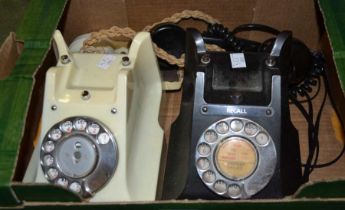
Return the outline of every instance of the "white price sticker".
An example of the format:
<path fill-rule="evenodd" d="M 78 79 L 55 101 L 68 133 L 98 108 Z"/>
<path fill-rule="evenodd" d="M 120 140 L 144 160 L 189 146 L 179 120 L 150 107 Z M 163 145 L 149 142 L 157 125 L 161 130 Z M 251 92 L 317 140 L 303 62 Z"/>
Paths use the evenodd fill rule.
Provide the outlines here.
<path fill-rule="evenodd" d="M 230 53 L 230 57 L 231 63 L 232 68 L 246 68 L 246 63 L 245 58 L 243 53 Z"/>
<path fill-rule="evenodd" d="M 105 70 L 108 69 L 115 59 L 116 57 L 117 56 L 108 54 L 103 56 L 102 57 L 98 64 L 96 65 L 100 68 Z"/>

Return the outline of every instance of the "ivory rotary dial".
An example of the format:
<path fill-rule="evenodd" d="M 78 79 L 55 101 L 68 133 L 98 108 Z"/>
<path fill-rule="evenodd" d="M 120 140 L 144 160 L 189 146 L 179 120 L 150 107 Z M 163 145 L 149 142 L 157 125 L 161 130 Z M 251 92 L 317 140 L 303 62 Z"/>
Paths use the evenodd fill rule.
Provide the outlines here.
<path fill-rule="evenodd" d="M 116 167 L 118 154 L 117 147 L 113 134 L 100 122 L 94 119 L 86 117 L 71 117 L 55 124 L 47 133 L 42 143 L 40 156 L 42 169 L 47 180 L 51 183 L 67 188 L 83 197 L 91 197 L 93 193 L 101 189 L 110 179 L 114 173 Z"/>

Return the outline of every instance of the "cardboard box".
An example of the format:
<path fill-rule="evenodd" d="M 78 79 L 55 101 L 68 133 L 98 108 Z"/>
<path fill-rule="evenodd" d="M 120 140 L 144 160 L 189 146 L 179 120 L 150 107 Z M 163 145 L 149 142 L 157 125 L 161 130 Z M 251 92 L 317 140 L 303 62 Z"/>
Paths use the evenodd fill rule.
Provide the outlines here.
<path fill-rule="evenodd" d="M 292 197 L 274 200 L 254 200 L 238 201 L 230 200 L 214 201 L 196 200 L 190 201 L 184 200 L 126 203 L 92 203 L 80 202 L 79 198 L 70 192 L 51 185 L 24 184 L 21 182 L 33 149 L 33 142 L 36 135 L 41 114 L 45 73 L 49 67 L 55 65 L 55 58 L 51 46 L 51 37 L 56 28 L 61 29 L 68 44 L 78 35 L 89 32 L 109 28 L 114 25 L 122 27 L 129 26 L 137 31 L 149 25 L 184 9 L 201 10 L 220 20 L 223 24 L 231 29 L 240 24 L 253 22 L 267 24 L 282 30 L 292 30 L 295 37 L 303 41 L 312 49 L 320 49 L 320 38 L 323 31 L 323 22 L 318 17 L 319 9 L 316 2 L 305 0 L 285 0 L 281 1 L 265 0 L 245 0 L 241 1 L 231 0 L 202 0 L 198 1 L 186 0 L 167 1 L 161 0 L 138 1 L 134 0 L 119 1 L 103 0 L 57 0 L 53 1 L 45 0 L 32 0 L 21 25 L 17 32 L 17 38 L 9 38 L 3 46 L 0 53 L 1 63 L 6 65 L 0 71 L 0 205 L 9 208 L 31 208 L 35 207 L 50 208 L 57 206 L 59 208 L 109 208 L 126 209 L 131 208 L 154 209 L 217 209 L 221 208 L 258 209 L 304 209 L 308 208 L 319 209 L 326 207 L 336 209 L 345 208 L 345 159 L 343 158 L 336 164 L 331 167 L 315 171 L 311 178 L 311 182 L 304 186 Z M 337 14 L 341 12 L 339 5 L 345 6 L 341 1 L 320 1 L 327 23 L 329 23 L 328 32 L 337 38 L 332 42 L 338 70 L 338 75 L 331 67 L 334 76 L 331 83 L 335 84 L 344 81 L 341 51 L 343 44 L 340 37 L 342 31 L 337 29 Z M 320 127 L 321 153 L 320 162 L 324 162 L 333 158 L 339 151 L 341 143 L 337 142 L 331 121 L 333 110 L 331 105 L 328 101 Z M 168 141 L 170 125 L 178 115 L 181 92 L 166 93 L 166 102 L 163 107 L 162 124 Z M 300 133 L 302 160 L 306 160 L 307 138 L 306 126 L 298 111 L 292 107 L 292 118 Z M 245 33 L 244 37 L 257 40 L 264 40 L 265 35 L 258 33 Z M 203 30 L 206 25 L 199 23 L 195 25 L 192 21 L 185 21 L 181 24 L 186 27 L 190 26 L 197 27 Z M 339 86 L 334 86 L 331 90 L 337 90 L 337 98 L 344 100 L 344 95 Z M 17 51 L 17 40 L 24 41 L 24 49 Z M 341 120 L 345 119 L 341 105 L 337 105 Z M 317 99 L 315 103 L 320 104 L 321 99 Z M 327 38 L 322 43 L 327 43 Z"/>

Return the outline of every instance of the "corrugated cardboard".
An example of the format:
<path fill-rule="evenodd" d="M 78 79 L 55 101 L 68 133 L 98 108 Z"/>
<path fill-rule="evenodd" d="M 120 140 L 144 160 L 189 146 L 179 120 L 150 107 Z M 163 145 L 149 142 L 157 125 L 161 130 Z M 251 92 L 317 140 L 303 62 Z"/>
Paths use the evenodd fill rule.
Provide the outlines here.
<path fill-rule="evenodd" d="M 16 63 L 16 61 L 19 57 L 21 53 L 23 47 L 22 43 L 16 41 L 16 38 L 15 33 L 11 32 L 9 35 L 5 40 L 0 49 L 0 56 L 1 60 L 0 65 L 0 80 L 6 78 L 14 67 Z"/>

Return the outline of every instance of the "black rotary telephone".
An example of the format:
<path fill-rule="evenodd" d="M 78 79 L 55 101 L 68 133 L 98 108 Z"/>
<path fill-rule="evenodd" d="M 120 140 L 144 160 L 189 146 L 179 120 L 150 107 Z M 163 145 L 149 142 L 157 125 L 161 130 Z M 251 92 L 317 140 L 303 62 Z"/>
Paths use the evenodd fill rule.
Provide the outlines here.
<path fill-rule="evenodd" d="M 318 138 L 319 122 L 327 91 L 319 112 L 314 120 L 313 113 L 303 107 L 302 102 L 311 106 L 311 100 L 316 97 L 320 89 L 321 78 L 325 79 L 322 53 L 312 53 L 304 43 L 292 37 L 290 32 L 282 32 L 269 26 L 258 24 L 247 24 L 238 26 L 232 31 L 219 24 L 210 24 L 206 32 L 200 33 L 194 29 L 187 29 L 185 41 L 176 38 L 178 53 L 186 52 L 183 92 L 180 115 L 172 126 L 165 175 L 163 199 L 180 199 L 222 199 L 226 198 L 237 199 L 282 197 L 293 193 L 303 183 L 309 180 L 310 173 L 316 168 L 325 166 L 328 164 L 316 164 L 319 151 Z M 307 120 L 309 137 L 309 153 L 306 164 L 301 164 L 297 131 L 290 121 L 289 103 L 295 104 Z M 275 36 L 261 43 L 236 37 L 237 33 L 253 30 L 265 32 Z M 169 46 L 169 40 L 154 33 L 153 38 L 160 47 Z M 207 50 L 205 44 L 215 44 L 223 48 L 226 52 L 213 52 Z M 174 30 L 183 36 L 183 29 L 175 30 L 179 26 L 173 25 Z M 160 63 L 161 71 L 168 70 Z M 175 67 L 170 66 L 170 72 Z"/>

